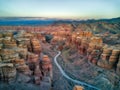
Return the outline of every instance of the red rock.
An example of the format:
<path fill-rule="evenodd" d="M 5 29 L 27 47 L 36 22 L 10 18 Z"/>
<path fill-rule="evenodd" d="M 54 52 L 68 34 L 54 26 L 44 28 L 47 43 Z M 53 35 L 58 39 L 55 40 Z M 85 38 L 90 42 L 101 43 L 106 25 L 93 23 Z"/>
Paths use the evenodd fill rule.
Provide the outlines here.
<path fill-rule="evenodd" d="M 28 53 L 27 60 L 28 63 L 37 63 L 39 59 L 39 56 L 36 54 L 32 53 Z"/>
<path fill-rule="evenodd" d="M 48 72 L 52 70 L 52 66 L 51 61 L 47 55 L 44 55 L 42 60 L 41 63 L 41 68 L 42 72 L 46 75 Z"/>
<path fill-rule="evenodd" d="M 35 38 L 33 38 L 32 40 L 31 38 L 32 49 L 34 53 L 39 54 L 40 54 L 41 50 L 41 48 L 39 40 Z"/>
<path fill-rule="evenodd" d="M 84 87 L 76 85 L 75 85 L 73 89 L 74 90 L 84 90 Z"/>

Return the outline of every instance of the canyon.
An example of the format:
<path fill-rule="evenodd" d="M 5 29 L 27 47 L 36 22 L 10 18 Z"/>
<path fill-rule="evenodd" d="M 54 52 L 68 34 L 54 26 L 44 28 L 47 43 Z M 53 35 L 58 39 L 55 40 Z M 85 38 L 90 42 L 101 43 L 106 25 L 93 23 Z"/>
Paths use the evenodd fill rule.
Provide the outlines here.
<path fill-rule="evenodd" d="M 39 90 L 77 90 L 77 88 L 81 88 L 80 90 L 120 90 L 120 42 L 119 23 L 118 21 L 114 22 L 100 22 L 96 22 L 84 23 L 69 23 L 58 23 L 50 25 L 34 26 L 0 26 L 0 80 L 1 86 L 0 84 L 0 89 L 11 90 L 34 90 L 32 89 Z M 58 51 L 62 52 L 58 57 Z M 103 28 L 98 27 L 98 25 L 102 25 Z M 117 30 L 113 31 L 113 28 Z M 83 82 L 81 83 L 75 83 L 77 82 Z M 57 63 L 55 60 L 56 57 Z"/>

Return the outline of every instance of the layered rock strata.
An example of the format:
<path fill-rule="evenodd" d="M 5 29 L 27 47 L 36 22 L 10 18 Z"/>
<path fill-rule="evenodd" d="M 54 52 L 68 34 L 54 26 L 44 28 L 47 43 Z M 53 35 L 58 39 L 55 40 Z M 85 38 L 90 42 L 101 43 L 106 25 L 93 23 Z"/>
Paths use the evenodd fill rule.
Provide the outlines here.
<path fill-rule="evenodd" d="M 33 33 L 22 31 L 18 32 L 15 34 L 14 35 L 14 31 L 6 31 L 1 33 L 0 34 L 0 80 L 4 82 L 8 82 L 12 81 L 16 79 L 16 75 L 17 73 L 19 74 L 20 72 L 20 77 L 23 73 L 27 77 L 31 78 L 30 80 L 33 80 L 33 82 L 38 85 L 39 85 L 42 80 L 43 77 L 47 77 L 45 75 L 51 71 L 52 65 L 51 65 L 49 57 L 47 57 L 48 59 L 48 61 L 44 60 L 45 59 L 44 57 L 41 64 L 39 60 L 40 58 L 41 48 L 40 41 L 35 37 Z M 49 77 L 51 77 L 50 74 Z M 33 79 L 31 77 L 35 78 Z M 44 61 L 44 65 L 43 63 Z M 45 74 L 42 74 L 43 73 Z"/>
<path fill-rule="evenodd" d="M 53 39 L 53 42 L 51 43 L 56 43 L 58 40 L 60 43 L 61 39 L 62 41 L 65 40 L 65 44 L 67 47 L 74 48 L 76 47 L 79 53 L 84 56 L 87 57 L 87 58 L 90 62 L 103 68 L 110 69 L 115 69 L 118 74 L 120 74 L 119 71 L 120 71 L 119 68 L 119 63 L 120 49 L 119 45 L 114 46 L 108 45 L 104 43 L 103 44 L 103 40 L 102 37 L 98 35 L 92 34 L 92 32 L 88 31 L 78 31 L 80 32 L 75 32 L 67 34 L 68 35 L 62 33 L 62 35 L 65 35 L 61 37 L 61 34 L 56 35 L 56 33 Z M 64 47 L 63 45 L 62 47 Z M 59 49 L 59 46 L 58 47 Z"/>

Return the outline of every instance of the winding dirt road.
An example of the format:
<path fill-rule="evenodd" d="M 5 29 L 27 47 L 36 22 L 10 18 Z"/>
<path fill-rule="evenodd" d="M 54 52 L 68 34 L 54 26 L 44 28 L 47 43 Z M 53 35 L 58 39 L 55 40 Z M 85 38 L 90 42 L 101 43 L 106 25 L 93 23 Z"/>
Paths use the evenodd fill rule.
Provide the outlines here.
<path fill-rule="evenodd" d="M 101 90 L 96 87 L 81 81 L 76 80 L 67 75 L 57 61 L 57 59 L 61 53 L 59 50 L 58 53 L 54 58 L 54 61 L 56 65 L 64 77 L 69 80 L 80 85 L 89 87 L 90 88 L 96 90 Z"/>

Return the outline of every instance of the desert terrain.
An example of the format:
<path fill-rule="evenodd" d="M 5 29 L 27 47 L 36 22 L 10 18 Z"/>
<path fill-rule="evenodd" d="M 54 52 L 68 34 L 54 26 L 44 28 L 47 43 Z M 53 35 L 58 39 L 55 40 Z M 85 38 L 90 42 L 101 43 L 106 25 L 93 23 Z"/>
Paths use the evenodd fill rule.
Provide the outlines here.
<path fill-rule="evenodd" d="M 39 23 L 38 20 L 36 25 L 35 21 L 31 23 L 20 23 L 19 20 L 17 21 L 18 25 L 13 22 L 6 22 L 10 24 L 6 24 L 2 25 L 2 21 L 0 21 L 0 90 L 73 90 L 75 85 L 82 86 L 86 90 L 120 90 L 120 18 L 113 18 L 115 19 L 92 20 L 81 21 L 65 20 L 53 20 L 45 21 L 42 19 L 45 23 Z M 55 57 L 58 64 L 58 66 L 55 62 Z M 62 54 L 58 54 L 59 51 Z"/>

